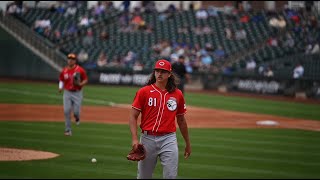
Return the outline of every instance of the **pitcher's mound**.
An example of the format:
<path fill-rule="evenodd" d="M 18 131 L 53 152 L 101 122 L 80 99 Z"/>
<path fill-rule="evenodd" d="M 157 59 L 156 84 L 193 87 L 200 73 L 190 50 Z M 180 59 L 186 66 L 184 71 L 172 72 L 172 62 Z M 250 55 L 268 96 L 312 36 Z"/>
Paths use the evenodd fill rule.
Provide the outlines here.
<path fill-rule="evenodd" d="M 56 157 L 60 155 L 54 153 L 41 151 L 31 150 L 22 149 L 8 148 L 4 148 L 0 147 L 0 161 L 19 161 L 34 160 L 47 159 Z"/>

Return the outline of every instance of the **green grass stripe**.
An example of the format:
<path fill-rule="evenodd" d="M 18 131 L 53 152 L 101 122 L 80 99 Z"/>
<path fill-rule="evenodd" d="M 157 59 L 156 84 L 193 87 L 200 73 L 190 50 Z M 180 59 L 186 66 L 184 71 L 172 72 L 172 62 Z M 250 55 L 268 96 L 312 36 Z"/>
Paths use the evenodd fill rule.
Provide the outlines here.
<path fill-rule="evenodd" d="M 6 89 L 2 88 L 1 90 L 0 88 L 0 92 L 5 92 L 10 94 L 10 93 L 14 95 L 20 95 L 27 96 L 35 98 L 40 97 L 44 97 L 49 98 L 55 100 L 59 100 L 59 102 L 55 101 L 57 103 L 61 103 L 61 102 L 63 99 L 63 94 L 56 94 L 56 95 L 53 93 L 37 92 L 33 92 L 30 90 L 31 91 L 24 90 Z M 96 99 L 92 99 L 84 97 L 83 100 L 84 103 L 92 103 L 98 105 L 110 105 L 114 103 L 111 101 Z M 18 98 L 20 97 L 15 97 Z"/>
<path fill-rule="evenodd" d="M 226 137 L 247 139 L 251 139 L 255 137 L 258 137 L 262 139 L 260 140 L 269 140 L 278 139 L 279 141 L 283 140 L 304 141 L 308 140 L 313 141 L 315 142 L 313 143 L 319 142 L 320 134 L 319 132 L 315 131 L 298 130 L 292 129 L 237 129 L 228 129 L 224 128 L 212 129 L 193 129 L 191 128 L 189 133 L 190 135 L 195 134 L 202 136 L 202 138 L 221 137 Z M 236 134 L 237 136 L 233 135 Z"/>
<path fill-rule="evenodd" d="M 246 176 L 251 176 L 252 174 L 262 178 L 266 177 L 269 175 L 280 178 L 293 178 L 291 177 L 298 178 L 302 178 L 306 176 L 293 172 L 289 172 L 277 171 L 260 169 L 250 168 L 243 168 L 238 166 L 234 166 L 214 165 L 207 164 L 187 163 L 181 163 L 181 167 L 187 166 L 187 169 L 191 169 L 195 171 L 201 170 L 205 170 L 210 172 L 215 171 L 217 172 L 224 171 L 228 173 L 231 172 L 235 173 L 239 173 L 246 174 Z"/>

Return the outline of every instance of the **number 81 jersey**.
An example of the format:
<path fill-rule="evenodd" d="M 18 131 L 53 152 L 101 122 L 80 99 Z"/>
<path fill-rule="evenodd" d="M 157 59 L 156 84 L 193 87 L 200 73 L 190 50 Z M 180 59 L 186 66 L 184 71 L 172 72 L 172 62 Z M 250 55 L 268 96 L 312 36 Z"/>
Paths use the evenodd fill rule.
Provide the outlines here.
<path fill-rule="evenodd" d="M 137 92 L 135 96 L 134 100 L 131 107 L 141 112 L 141 120 L 140 129 L 144 130 L 162 133 L 166 133 L 175 132 L 176 128 L 175 119 L 177 115 L 182 115 L 186 113 L 186 107 L 184 98 L 182 92 L 177 88 L 173 92 L 169 92 L 166 90 L 161 90 L 154 84 L 140 88 Z"/>

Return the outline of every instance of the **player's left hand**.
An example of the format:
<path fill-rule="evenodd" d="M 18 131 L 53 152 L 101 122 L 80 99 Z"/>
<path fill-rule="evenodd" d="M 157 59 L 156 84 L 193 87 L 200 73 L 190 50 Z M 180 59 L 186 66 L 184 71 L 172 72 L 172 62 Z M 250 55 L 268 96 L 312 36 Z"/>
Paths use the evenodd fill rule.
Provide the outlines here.
<path fill-rule="evenodd" d="M 189 157 L 191 154 L 191 146 L 186 146 L 185 149 L 184 157 L 185 159 L 189 158 Z"/>

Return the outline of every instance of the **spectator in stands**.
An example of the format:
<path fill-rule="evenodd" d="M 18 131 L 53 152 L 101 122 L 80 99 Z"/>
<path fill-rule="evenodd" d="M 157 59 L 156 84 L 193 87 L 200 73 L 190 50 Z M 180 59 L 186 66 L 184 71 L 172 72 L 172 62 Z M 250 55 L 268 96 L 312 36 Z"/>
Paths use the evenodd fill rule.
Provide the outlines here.
<path fill-rule="evenodd" d="M 217 17 L 218 15 L 218 11 L 214 6 L 210 5 L 208 8 L 207 13 L 208 11 L 208 16 L 211 17 Z"/>
<path fill-rule="evenodd" d="M 226 55 L 224 50 L 222 46 L 219 45 L 215 51 L 213 53 L 215 59 L 220 60 L 226 56 L 224 55 Z"/>
<path fill-rule="evenodd" d="M 76 35 L 78 31 L 77 26 L 75 24 L 71 24 L 67 31 L 67 35 Z"/>
<path fill-rule="evenodd" d="M 34 30 L 37 32 L 41 34 L 44 33 L 45 29 L 51 29 L 51 23 L 50 19 L 46 19 L 46 16 L 45 19 L 36 20 L 34 26 Z"/>
<path fill-rule="evenodd" d="M 300 18 L 298 14 L 295 14 L 291 16 L 291 19 L 297 24 L 301 23 L 300 22 Z"/>
<path fill-rule="evenodd" d="M 188 34 L 189 32 L 188 31 L 188 27 L 186 26 L 182 26 L 184 27 L 179 27 L 177 31 L 179 34 Z"/>
<path fill-rule="evenodd" d="M 262 64 L 260 64 L 258 68 L 258 72 L 260 75 L 264 75 L 265 72 L 267 68 L 267 64 L 266 66 L 263 62 Z"/>
<path fill-rule="evenodd" d="M 61 37 L 62 37 L 61 33 L 57 28 L 55 31 L 54 29 L 53 40 L 55 43 L 60 43 L 62 39 Z"/>
<path fill-rule="evenodd" d="M 272 17 L 269 21 L 269 25 L 274 28 L 273 31 L 273 33 L 283 32 L 283 30 L 284 30 L 286 26 L 286 22 L 283 16 L 278 17 L 280 18 L 274 17 Z"/>
<path fill-rule="evenodd" d="M 197 35 L 202 35 L 203 34 L 202 27 L 200 26 L 195 26 L 193 29 L 194 34 Z"/>
<path fill-rule="evenodd" d="M 286 22 L 284 17 L 282 16 L 280 16 L 278 20 L 278 27 L 279 27 L 281 31 L 285 28 L 286 28 Z"/>
<path fill-rule="evenodd" d="M 316 29 L 318 28 L 318 21 L 315 15 L 311 15 L 307 20 L 307 26 L 309 30 Z"/>
<path fill-rule="evenodd" d="M 244 14 L 244 15 L 240 17 L 240 22 L 243 23 L 248 23 L 250 20 L 249 16 L 246 14 Z"/>
<path fill-rule="evenodd" d="M 144 12 L 147 13 L 157 12 L 157 9 L 154 1 L 143 1 L 143 4 Z"/>
<path fill-rule="evenodd" d="M 144 65 L 139 61 L 135 61 L 134 65 L 133 66 L 133 71 L 142 71 L 144 67 Z"/>
<path fill-rule="evenodd" d="M 158 20 L 162 22 L 166 20 L 167 18 L 167 10 L 166 10 L 162 12 L 159 12 L 158 19 Z"/>
<path fill-rule="evenodd" d="M 80 64 L 83 64 L 87 62 L 89 58 L 89 56 L 87 52 L 83 49 L 81 49 L 78 55 L 78 60 Z"/>
<path fill-rule="evenodd" d="M 122 62 L 124 63 L 125 67 L 129 68 L 133 68 L 134 63 L 135 65 L 136 58 L 136 54 L 132 51 L 128 51 L 127 55 L 124 57 Z"/>
<path fill-rule="evenodd" d="M 243 11 L 247 13 L 250 12 L 252 12 L 253 9 L 252 8 L 251 2 L 249 1 L 242 1 Z"/>
<path fill-rule="evenodd" d="M 102 30 L 100 33 L 100 40 L 105 41 L 109 39 L 109 35 L 106 30 Z"/>
<path fill-rule="evenodd" d="M 254 71 L 256 67 L 256 63 L 254 59 L 252 58 L 250 58 L 246 63 L 246 70 L 249 71 Z"/>
<path fill-rule="evenodd" d="M 119 55 L 115 55 L 107 65 L 107 67 L 123 67 L 123 65 L 121 61 L 121 57 Z"/>
<path fill-rule="evenodd" d="M 17 10 L 17 6 L 14 2 L 10 2 L 8 3 L 7 4 L 6 9 L 6 13 L 9 14 L 15 14 Z"/>
<path fill-rule="evenodd" d="M 225 15 L 230 17 L 231 15 L 232 17 L 232 13 L 234 9 L 234 5 L 233 7 L 232 5 L 230 2 L 228 3 L 224 6 L 224 13 Z"/>
<path fill-rule="evenodd" d="M 119 19 L 120 27 L 127 27 L 129 25 L 130 21 L 130 17 L 128 12 L 123 13 L 121 14 Z"/>
<path fill-rule="evenodd" d="M 206 25 L 204 25 L 203 29 L 202 27 L 203 34 L 211 34 L 212 32 L 212 30 L 210 26 Z"/>
<path fill-rule="evenodd" d="M 142 17 L 142 16 L 138 14 L 134 14 L 131 20 L 131 25 L 135 31 L 139 29 L 143 29 L 146 24 L 146 23 Z"/>
<path fill-rule="evenodd" d="M 86 16 L 80 17 L 79 27 L 80 26 L 87 26 L 85 27 L 89 26 L 89 21 L 88 16 L 84 15 Z"/>
<path fill-rule="evenodd" d="M 101 1 L 97 1 L 99 2 L 94 6 L 92 8 L 92 14 L 95 16 L 99 16 L 105 12 L 105 6 Z"/>
<path fill-rule="evenodd" d="M 233 38 L 233 33 L 230 27 L 225 27 L 225 35 L 228 40 L 232 40 Z"/>
<path fill-rule="evenodd" d="M 91 28 L 90 27 L 87 31 L 87 32 L 85 36 L 85 38 L 84 36 L 82 42 L 83 46 L 88 47 L 92 45 L 93 41 L 93 33 Z"/>
<path fill-rule="evenodd" d="M 55 4 L 52 4 L 49 9 L 50 12 L 52 13 L 56 12 L 57 8 L 56 9 Z"/>
<path fill-rule="evenodd" d="M 268 66 L 266 70 L 264 72 L 264 76 L 269 77 L 273 77 L 274 75 L 274 74 L 272 70 L 271 66 Z"/>
<path fill-rule="evenodd" d="M 172 49 L 172 48 L 169 41 L 163 41 L 161 45 L 161 49 L 160 54 L 161 57 L 166 58 L 170 57 Z"/>
<path fill-rule="evenodd" d="M 108 62 L 106 53 L 103 51 L 101 51 L 97 60 L 97 66 L 99 67 L 103 67 L 107 66 L 107 64 Z"/>
<path fill-rule="evenodd" d="M 130 2 L 132 1 L 123 1 L 120 8 L 124 9 L 123 10 L 123 12 L 129 12 L 130 11 L 130 7 L 131 3 Z"/>
<path fill-rule="evenodd" d="M 272 36 L 267 40 L 267 44 L 270 46 L 276 46 L 274 47 L 278 46 L 278 39 L 277 41 L 276 37 Z"/>
<path fill-rule="evenodd" d="M 242 28 L 241 28 L 235 32 L 235 39 L 238 40 L 242 40 L 247 38 L 247 34 L 245 30 Z"/>
<path fill-rule="evenodd" d="M 205 71 L 210 69 L 211 65 L 213 61 L 212 57 L 206 52 L 207 53 L 203 53 L 201 56 L 201 64 L 200 69 Z"/>
<path fill-rule="evenodd" d="M 76 14 L 77 10 L 78 9 L 74 6 L 69 6 L 64 14 L 64 18 L 65 16 L 67 18 L 69 15 L 74 16 Z"/>
<path fill-rule="evenodd" d="M 229 64 L 224 65 L 221 70 L 223 71 L 221 72 L 225 75 L 231 75 L 233 73 L 234 69 L 235 68 L 233 68 L 231 63 L 227 63 Z"/>
<path fill-rule="evenodd" d="M 299 37 L 302 32 L 302 26 L 301 28 L 300 24 L 296 23 L 292 30 L 295 34 L 295 35 Z"/>
<path fill-rule="evenodd" d="M 319 43 L 315 42 L 310 42 L 312 43 L 307 44 L 305 52 L 305 54 L 315 54 L 319 53 Z"/>
<path fill-rule="evenodd" d="M 195 15 L 197 19 L 207 19 L 208 18 L 208 14 L 206 10 L 204 9 L 206 8 L 202 8 L 198 10 L 197 10 Z"/>
<path fill-rule="evenodd" d="M 153 32 L 154 31 L 152 25 L 146 25 L 145 33 L 149 34 Z"/>
<path fill-rule="evenodd" d="M 58 7 L 56 8 L 56 12 L 62 14 L 66 13 L 65 12 L 65 8 L 63 4 L 59 3 Z"/>
<path fill-rule="evenodd" d="M 290 33 L 288 32 L 287 31 L 285 38 L 286 36 L 286 38 L 283 44 L 283 47 L 286 47 L 293 48 L 295 44 L 295 42 Z"/>
<path fill-rule="evenodd" d="M 264 18 L 260 13 L 255 13 L 252 18 L 251 20 L 256 23 L 263 22 Z"/>
<path fill-rule="evenodd" d="M 212 44 L 210 42 L 206 42 L 208 43 L 205 43 L 205 48 L 204 46 L 205 51 L 209 53 L 210 54 L 212 54 L 214 52 L 214 48 Z"/>
<path fill-rule="evenodd" d="M 301 63 L 298 63 L 294 69 L 293 72 L 293 77 L 294 79 L 298 79 L 302 77 L 304 73 L 304 68 Z"/>

